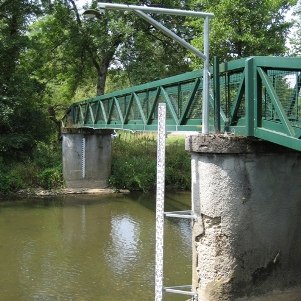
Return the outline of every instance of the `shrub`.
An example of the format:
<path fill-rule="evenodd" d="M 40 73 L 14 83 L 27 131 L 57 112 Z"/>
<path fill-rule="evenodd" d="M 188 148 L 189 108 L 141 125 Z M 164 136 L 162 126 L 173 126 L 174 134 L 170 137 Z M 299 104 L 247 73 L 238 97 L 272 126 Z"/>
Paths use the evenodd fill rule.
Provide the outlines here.
<path fill-rule="evenodd" d="M 38 144 L 34 152 L 34 162 L 39 168 L 44 169 L 52 167 L 59 166 L 60 165 L 62 161 L 62 157 L 61 142 L 57 141 L 56 141 L 49 144 L 48 144 L 41 142 Z"/>
<path fill-rule="evenodd" d="M 24 163 L 15 163 L 11 168 L 10 174 L 11 174 L 21 179 L 23 183 L 23 186 L 30 187 L 38 187 L 39 185 L 39 180 L 38 175 L 41 169 L 33 162 L 28 160 Z"/>
<path fill-rule="evenodd" d="M 128 135 L 124 135 L 113 141 L 112 171 L 109 181 L 111 186 L 116 189 L 142 190 L 145 192 L 156 188 L 156 176 L 157 144 L 155 135 Z M 191 185 L 190 156 L 184 149 L 184 144 L 173 140 L 172 143 L 167 143 L 166 148 L 166 187 L 178 189 L 190 189 Z"/>
<path fill-rule="evenodd" d="M 155 184 L 156 174 L 156 160 L 143 157 L 129 157 L 127 158 L 117 158 L 113 160 L 112 167 L 112 174 L 109 180 L 111 186 L 117 189 L 121 189 L 140 190 L 146 192 L 154 188 Z"/>
<path fill-rule="evenodd" d="M 0 194 L 5 194 L 9 193 L 10 189 L 9 180 L 8 176 L 4 174 L 4 173 L 0 171 Z"/>
<path fill-rule="evenodd" d="M 61 165 L 56 167 L 51 168 L 47 168 L 44 170 L 39 174 L 40 186 L 45 189 L 53 189 L 60 188 L 63 186 L 64 182 L 62 174 L 62 167 Z"/>
<path fill-rule="evenodd" d="M 4 174 L 4 173 L 0 171 L 0 194 L 7 194 L 10 192 L 14 192 L 25 187 L 24 183 L 20 177 L 10 174 Z"/>
<path fill-rule="evenodd" d="M 57 141 L 47 144 L 42 142 L 38 143 L 33 153 L 33 158 L 28 157 L 18 161 L 17 160 L 5 161 L 0 155 L 0 194 L 8 194 L 9 192 L 13 192 L 23 188 L 43 187 L 45 189 L 56 189 L 64 186 L 62 171 L 62 166 L 61 143 Z"/>
<path fill-rule="evenodd" d="M 186 190 L 191 188 L 191 161 L 190 154 L 184 150 L 184 146 L 176 143 L 174 144 L 168 144 L 166 147 L 166 172 L 165 170 L 166 185 L 176 189 L 186 189 Z"/>

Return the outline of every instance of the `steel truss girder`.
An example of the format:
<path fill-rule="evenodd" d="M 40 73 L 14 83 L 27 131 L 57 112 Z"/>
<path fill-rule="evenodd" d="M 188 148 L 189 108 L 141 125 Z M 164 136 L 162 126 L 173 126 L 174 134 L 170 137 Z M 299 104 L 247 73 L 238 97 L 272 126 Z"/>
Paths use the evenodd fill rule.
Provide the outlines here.
<path fill-rule="evenodd" d="M 221 94 L 220 107 L 215 116 L 220 116 L 221 122 L 221 131 L 247 136 L 252 136 L 295 149 L 301 150 L 301 112 L 299 108 L 301 83 L 301 58 L 251 57 L 226 63 L 219 64 L 214 70 L 220 76 L 215 76 L 211 68 L 211 89 L 213 85 L 213 81 L 217 79 L 214 87 L 222 91 L 211 91 L 209 96 L 212 112 L 215 104 L 214 94 Z M 107 128 L 114 129 L 149 131 L 157 131 L 157 110 L 159 102 L 165 102 L 167 106 L 167 116 L 166 125 L 167 131 L 193 131 L 200 132 L 202 128 L 202 96 L 203 70 L 199 70 L 115 92 L 72 104 L 62 121 L 63 127 L 70 127 L 103 129 Z M 276 113 L 277 118 L 266 118 L 263 109 L 267 102 L 268 96 L 269 109 Z M 286 74 L 293 74 L 295 78 L 295 85 L 290 86 L 286 79 Z M 210 112 L 210 131 L 214 130 L 214 116 Z M 279 86 L 283 85 L 283 90 L 279 91 Z M 284 102 L 282 97 L 288 95 Z M 279 93 L 283 94 L 281 99 Z"/>

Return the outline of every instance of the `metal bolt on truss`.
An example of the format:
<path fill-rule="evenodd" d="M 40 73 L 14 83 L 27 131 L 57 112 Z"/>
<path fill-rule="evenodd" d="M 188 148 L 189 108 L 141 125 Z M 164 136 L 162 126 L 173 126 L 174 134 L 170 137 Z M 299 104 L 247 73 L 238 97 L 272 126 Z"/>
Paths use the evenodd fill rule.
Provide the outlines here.
<path fill-rule="evenodd" d="M 158 128 L 157 151 L 157 181 L 156 204 L 156 251 L 155 284 L 155 301 L 163 301 L 163 292 L 180 294 L 192 296 L 193 300 L 197 300 L 197 293 L 192 291 L 192 286 L 188 285 L 171 287 L 163 287 L 163 260 L 164 228 L 164 217 L 189 218 L 197 220 L 197 216 L 190 210 L 168 212 L 164 212 L 164 202 L 165 180 L 165 148 L 166 126 L 166 103 L 160 103 L 158 109 Z"/>

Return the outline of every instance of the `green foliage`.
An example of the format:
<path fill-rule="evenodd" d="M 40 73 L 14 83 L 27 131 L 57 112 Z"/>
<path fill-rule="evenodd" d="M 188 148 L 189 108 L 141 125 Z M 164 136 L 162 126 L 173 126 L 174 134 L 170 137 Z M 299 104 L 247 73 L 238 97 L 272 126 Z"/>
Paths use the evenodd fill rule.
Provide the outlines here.
<path fill-rule="evenodd" d="M 112 166 L 112 175 L 110 178 L 110 183 L 113 187 L 123 189 L 138 190 L 142 190 L 146 192 L 154 187 L 154 180 L 156 176 L 156 160 L 142 157 L 135 157 L 131 158 L 129 157 L 127 158 L 119 158 L 114 160 Z"/>
<path fill-rule="evenodd" d="M 5 160 L 7 164 L 13 161 L 24 161 L 31 157 L 33 149 L 39 141 L 46 141 L 52 133 L 53 129 L 48 117 L 45 104 L 41 101 L 44 85 L 33 76 L 33 69 L 36 65 L 27 63 L 25 54 L 32 49 L 33 45 L 27 35 L 28 24 L 42 15 L 41 1 L 25 1 L 5 1 L 0 3 L 1 12 L 0 27 L 0 131 L 1 135 L 0 142 L 0 154 Z"/>
<path fill-rule="evenodd" d="M 40 186 L 45 189 L 55 189 L 60 188 L 63 186 L 64 182 L 62 174 L 62 167 L 61 165 L 56 167 L 51 168 L 47 168 L 44 170 L 39 174 Z"/>
<path fill-rule="evenodd" d="M 145 192 L 155 189 L 156 185 L 157 148 L 156 135 L 137 134 L 133 135 L 125 132 L 113 141 L 113 151 L 112 174 L 109 180 L 112 187 L 118 189 L 141 190 Z M 190 189 L 191 183 L 190 160 L 190 156 L 184 149 L 182 141 L 173 140 L 169 143 L 167 139 L 166 152 L 166 187 L 176 189 Z"/>
<path fill-rule="evenodd" d="M 31 187 L 31 188 L 35 187 L 39 187 L 39 183 L 38 174 L 39 173 L 41 169 L 38 167 L 36 163 L 30 160 L 27 161 L 23 163 L 14 163 L 11 167 L 11 173 L 20 178 L 22 181 L 24 187 L 21 188 L 24 188 Z"/>
<path fill-rule="evenodd" d="M 44 143 L 40 143 L 35 150 L 34 155 L 34 163 L 37 168 L 37 172 L 35 173 L 37 178 L 37 182 L 38 186 L 40 186 L 45 189 L 55 189 L 63 187 L 64 183 L 62 171 L 62 157 L 61 142 L 56 141 L 49 145 Z"/>
<path fill-rule="evenodd" d="M 177 189 L 183 189 L 187 190 L 191 188 L 191 158 L 188 152 L 184 150 L 184 144 L 176 142 L 167 145 L 166 150 L 166 185 L 171 186 Z"/>
<path fill-rule="evenodd" d="M 24 184 L 21 178 L 8 174 L 3 174 L 0 170 L 0 194 L 9 194 L 10 192 L 14 192 L 20 189 L 24 188 Z"/>
<path fill-rule="evenodd" d="M 41 142 L 34 149 L 32 158 L 28 158 L 18 162 L 12 160 L 9 162 L 0 157 L 0 194 L 6 194 L 17 191 L 24 188 L 32 188 L 41 187 L 45 189 L 54 189 L 63 188 L 64 184 L 62 172 L 61 142 L 53 142 L 48 144 Z"/>
<path fill-rule="evenodd" d="M 192 1 L 192 8 L 214 13 L 214 17 L 210 22 L 210 49 L 211 57 L 218 56 L 221 61 L 227 61 L 239 58 L 257 55 L 258 56 L 267 56 L 271 55 L 278 56 L 283 56 L 286 52 L 286 48 L 285 44 L 287 36 L 293 23 L 285 21 L 285 14 L 292 6 L 296 4 L 297 0 L 276 0 L 272 1 L 268 0 L 261 1 L 257 0 L 251 1 L 240 0 L 202 1 Z M 203 20 L 193 20 L 189 21 L 187 26 L 193 26 L 199 33 L 203 32 Z M 203 49 L 203 38 L 201 34 L 192 41 L 199 49 Z M 195 60 L 195 67 L 200 66 L 198 60 Z"/>
<path fill-rule="evenodd" d="M 290 41 L 291 47 L 290 52 L 289 50 L 289 55 L 296 56 L 301 56 L 301 1 L 298 1 L 298 3 L 295 7 L 293 13 L 293 14 L 295 18 L 294 29 L 291 33 Z"/>
<path fill-rule="evenodd" d="M 0 194 L 7 194 L 11 192 L 14 192 L 20 189 L 24 188 L 24 183 L 22 179 L 20 174 L 16 173 L 14 169 L 7 166 L 3 164 L 3 160 L 0 156 Z"/>
<path fill-rule="evenodd" d="M 58 166 L 60 166 L 62 161 L 62 146 L 60 141 L 55 140 L 51 143 L 47 144 L 43 142 L 39 143 L 35 149 L 34 154 L 34 161 L 38 168 L 42 169 L 51 168 Z"/>
<path fill-rule="evenodd" d="M 10 191 L 9 177 L 1 171 L 0 172 L 0 194 L 8 194 Z"/>

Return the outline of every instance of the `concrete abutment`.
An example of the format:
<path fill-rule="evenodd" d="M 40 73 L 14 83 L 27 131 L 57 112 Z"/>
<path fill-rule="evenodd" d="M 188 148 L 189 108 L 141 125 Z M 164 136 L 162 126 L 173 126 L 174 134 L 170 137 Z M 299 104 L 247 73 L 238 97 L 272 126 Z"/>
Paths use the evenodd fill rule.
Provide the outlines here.
<path fill-rule="evenodd" d="M 198 135 L 186 136 L 186 150 L 191 152 L 192 172 L 192 209 L 198 216 L 198 221 L 193 223 L 193 286 L 198 294 L 199 301 L 241 301 L 245 300 L 264 301 L 274 300 L 281 301 L 301 300 L 301 153 L 264 141 L 229 135 Z"/>
<path fill-rule="evenodd" d="M 111 171 L 112 152 L 111 137 L 113 130 L 104 130 L 82 129 L 65 128 L 62 130 L 63 174 L 67 189 L 68 188 L 104 188 L 108 187 L 108 181 Z"/>

